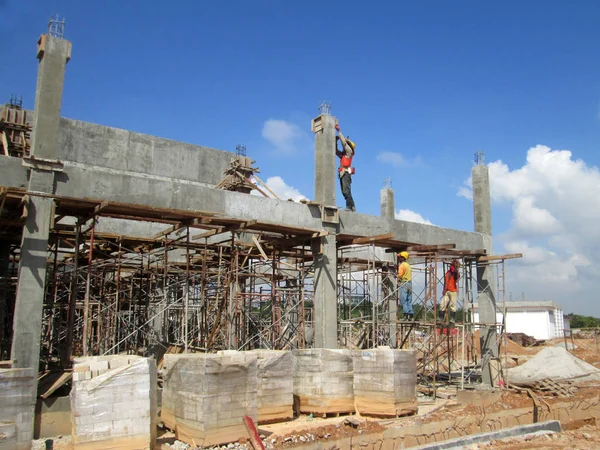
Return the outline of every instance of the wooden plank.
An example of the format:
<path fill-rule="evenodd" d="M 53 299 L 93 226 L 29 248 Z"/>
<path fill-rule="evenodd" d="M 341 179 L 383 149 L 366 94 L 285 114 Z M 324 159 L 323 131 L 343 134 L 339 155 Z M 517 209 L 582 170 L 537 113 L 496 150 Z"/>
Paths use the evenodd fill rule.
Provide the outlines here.
<path fill-rule="evenodd" d="M 450 243 L 448 244 L 423 245 L 412 245 L 407 247 L 406 250 L 409 251 L 432 251 L 446 249 L 454 249 L 456 248 L 456 244 Z"/>
<path fill-rule="evenodd" d="M 356 238 L 351 240 L 351 245 L 356 245 L 376 242 L 378 241 L 392 239 L 394 238 L 394 233 L 387 233 L 385 234 L 377 235 L 373 236 L 363 237 Z"/>
<path fill-rule="evenodd" d="M 174 232 L 180 228 L 180 223 L 173 225 L 158 233 L 152 236 L 152 239 L 156 240 L 163 237 L 168 235 Z"/>
<path fill-rule="evenodd" d="M 1 141 L 3 148 L 3 153 L 6 157 L 7 156 L 9 155 L 8 150 L 8 144 L 5 132 L 6 131 L 2 131 L 1 136 Z"/>
<path fill-rule="evenodd" d="M 71 379 L 73 373 L 69 372 L 63 372 L 56 380 L 44 393 L 39 396 L 43 399 L 46 399 L 53 393 Z"/>
<path fill-rule="evenodd" d="M 217 229 L 211 230 L 207 232 L 196 235 L 192 237 L 192 240 L 200 240 L 198 239 L 206 238 L 225 232 L 227 227 L 218 227 Z"/>
<path fill-rule="evenodd" d="M 257 237 L 256 236 L 252 236 L 252 239 L 258 249 L 265 261 L 268 261 L 269 258 L 268 258 L 261 245 Z"/>
<path fill-rule="evenodd" d="M 495 255 L 483 256 L 478 258 L 478 261 L 484 262 L 487 261 L 496 261 L 510 259 L 522 258 L 524 254 L 520 253 L 514 253 L 516 254 Z"/>
<path fill-rule="evenodd" d="M 271 193 L 276 199 L 280 199 L 280 197 L 271 190 L 256 174 L 253 174 L 254 178 L 266 188 L 269 193 Z"/>

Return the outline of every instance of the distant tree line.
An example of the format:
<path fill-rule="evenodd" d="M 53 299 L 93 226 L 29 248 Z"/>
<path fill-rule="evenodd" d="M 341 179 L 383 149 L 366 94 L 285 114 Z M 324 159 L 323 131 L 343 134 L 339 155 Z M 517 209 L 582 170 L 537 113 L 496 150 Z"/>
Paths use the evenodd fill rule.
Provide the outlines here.
<path fill-rule="evenodd" d="M 600 327 L 600 319 L 592 316 L 585 316 L 574 314 L 570 314 L 566 316 L 570 321 L 570 325 L 572 329 L 581 328 L 593 328 Z"/>

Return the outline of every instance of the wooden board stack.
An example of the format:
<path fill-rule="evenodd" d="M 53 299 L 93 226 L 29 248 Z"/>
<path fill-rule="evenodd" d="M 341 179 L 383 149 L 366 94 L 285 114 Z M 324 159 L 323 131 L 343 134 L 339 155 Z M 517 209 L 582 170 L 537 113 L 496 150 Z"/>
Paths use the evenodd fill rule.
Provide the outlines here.
<path fill-rule="evenodd" d="M 249 416 L 256 422 L 258 418 L 257 411 L 257 354 L 250 352 L 237 352 L 233 351 L 216 354 L 165 354 L 163 366 L 163 389 L 161 417 L 165 426 L 174 430 L 178 439 L 191 445 L 200 446 L 216 445 L 234 442 L 248 436 L 243 420 L 243 416 Z"/>
<path fill-rule="evenodd" d="M 141 450 L 150 450 L 154 448 L 156 437 L 157 413 L 157 391 L 156 364 L 153 359 L 140 357 L 115 355 L 98 357 L 79 358 L 75 361 L 71 394 L 72 440 L 75 449 L 95 450 L 113 448 L 123 448 Z"/>
<path fill-rule="evenodd" d="M 9 368 L 0 370 L 0 450 L 29 450 L 32 444 L 33 432 L 34 394 L 34 374 L 31 368 Z"/>
<path fill-rule="evenodd" d="M 300 349 L 293 351 L 294 361 L 294 394 L 296 398 L 298 410 L 302 413 L 311 413 L 320 415 L 335 414 L 346 414 L 354 412 L 353 370 L 352 355 L 350 350 L 324 349 Z"/>
<path fill-rule="evenodd" d="M 395 417 L 417 413 L 418 407 L 416 392 L 416 351 L 412 350 L 378 349 L 353 350 L 354 382 L 354 390 L 356 409 L 362 415 L 369 415 L 383 417 Z"/>

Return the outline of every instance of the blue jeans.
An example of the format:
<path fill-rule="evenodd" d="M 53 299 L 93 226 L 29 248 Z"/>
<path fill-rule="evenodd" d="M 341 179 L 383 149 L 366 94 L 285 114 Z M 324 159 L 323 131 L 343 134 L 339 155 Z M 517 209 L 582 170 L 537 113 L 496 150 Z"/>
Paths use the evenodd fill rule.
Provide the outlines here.
<path fill-rule="evenodd" d="M 412 282 L 408 281 L 400 286 L 399 291 L 399 296 L 403 311 L 403 314 L 407 314 L 414 315 L 412 300 Z"/>

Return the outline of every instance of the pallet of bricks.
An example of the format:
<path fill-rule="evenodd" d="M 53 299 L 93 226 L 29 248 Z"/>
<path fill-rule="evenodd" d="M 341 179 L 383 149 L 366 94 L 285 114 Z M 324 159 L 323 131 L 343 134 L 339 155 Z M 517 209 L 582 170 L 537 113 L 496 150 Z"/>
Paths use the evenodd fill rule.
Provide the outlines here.
<path fill-rule="evenodd" d="M 354 385 L 354 393 L 357 412 L 363 415 L 382 417 L 396 417 L 414 414 L 418 411 L 418 404 L 416 394 L 417 375 L 416 370 L 416 350 L 397 350 L 386 348 L 353 351 Z"/>
<path fill-rule="evenodd" d="M 29 450 L 32 444 L 33 432 L 33 420 L 35 392 L 35 382 L 33 370 L 29 368 L 1 368 L 0 373 L 0 450 Z"/>
<path fill-rule="evenodd" d="M 161 419 L 166 427 L 174 431 L 177 439 L 194 446 L 209 446 L 230 443 L 249 437 L 242 418 L 247 415 L 257 422 L 257 354 L 250 352 L 227 351 L 216 354 L 165 354 L 162 373 L 164 379 L 161 409 Z"/>
<path fill-rule="evenodd" d="M 71 394 L 72 440 L 75 449 L 121 449 L 150 450 L 154 448 L 156 437 L 157 413 L 157 391 L 156 364 L 153 359 L 127 355 L 80 358 L 75 361 Z"/>
<path fill-rule="evenodd" d="M 291 351 L 271 350 L 254 350 L 257 356 L 257 405 L 258 423 L 261 424 L 285 421 L 293 418 L 293 357 Z"/>
<path fill-rule="evenodd" d="M 294 395 L 297 409 L 299 413 L 318 415 L 324 417 L 329 415 L 350 414 L 354 412 L 353 367 L 352 355 L 350 350 L 323 349 L 301 349 L 293 351 L 294 363 Z"/>

